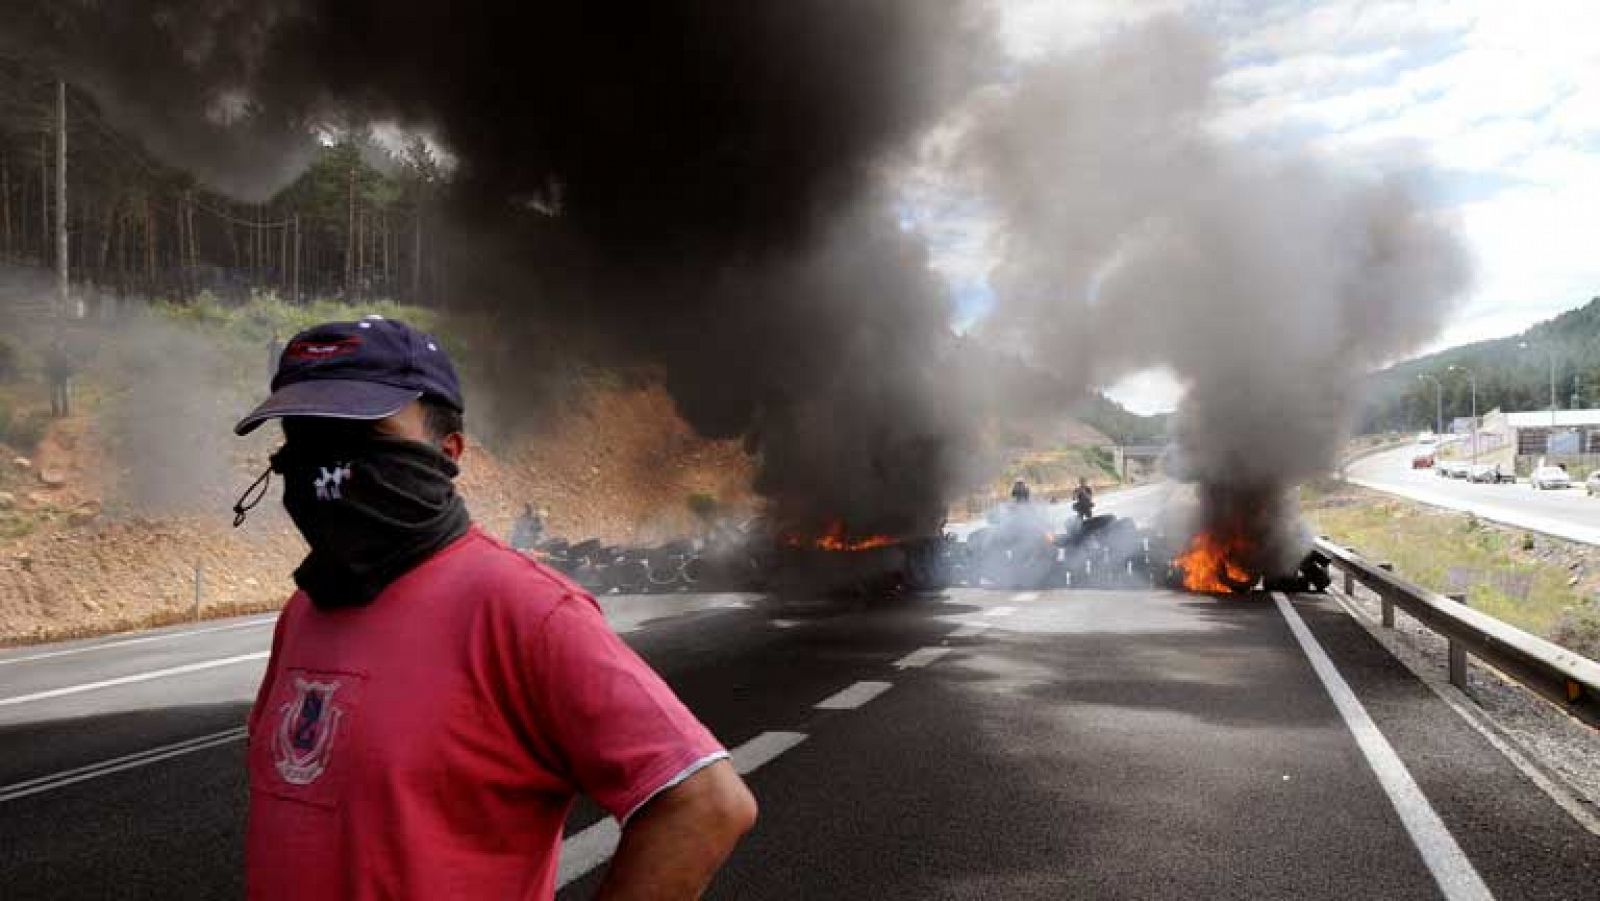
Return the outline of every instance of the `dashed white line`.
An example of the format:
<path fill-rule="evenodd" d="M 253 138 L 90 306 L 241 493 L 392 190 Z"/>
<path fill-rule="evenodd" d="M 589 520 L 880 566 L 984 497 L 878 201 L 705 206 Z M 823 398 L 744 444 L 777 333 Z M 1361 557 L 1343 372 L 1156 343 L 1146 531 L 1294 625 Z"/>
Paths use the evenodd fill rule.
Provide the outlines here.
<path fill-rule="evenodd" d="M 107 775 L 144 766 L 164 760 L 231 743 L 246 736 L 244 726 L 231 729 L 95 763 L 0 787 L 0 802 L 5 802 L 52 790 Z"/>
<path fill-rule="evenodd" d="M 998 617 L 1012 615 L 1017 612 L 1017 608 L 1013 606 L 997 606 L 984 611 L 984 615 Z"/>
<path fill-rule="evenodd" d="M 158 670 L 150 671 L 94 682 L 81 684 L 0 699 L 0 707 L 9 706 L 86 692 L 123 685 L 142 682 L 217 668 L 267 658 L 269 651 L 261 651 L 253 653 L 199 662 Z"/>
<path fill-rule="evenodd" d="M 951 637 L 956 638 L 970 638 L 980 636 L 990 628 L 990 623 L 968 623 L 963 625 L 951 633 Z"/>
<path fill-rule="evenodd" d="M 1444 895 L 1448 901 L 1493 901 L 1493 895 L 1430 804 L 1396 752 L 1383 735 L 1297 612 L 1282 593 L 1273 593 L 1274 601 L 1342 717 Z"/>
<path fill-rule="evenodd" d="M 1012 600 L 1018 602 L 1029 602 L 1038 600 L 1039 594 L 1036 592 L 1023 592 L 1013 595 Z"/>
<path fill-rule="evenodd" d="M 857 709 L 892 687 L 892 683 L 879 681 L 860 681 L 816 704 L 817 709 Z"/>
<path fill-rule="evenodd" d="M 608 816 L 563 841 L 560 853 L 556 886 L 558 891 L 593 870 L 612 856 L 620 840 L 621 830 L 616 820 Z"/>
<path fill-rule="evenodd" d="M 564 840 L 562 846 L 555 888 L 559 890 L 587 874 L 608 860 L 614 853 L 621 836 L 621 830 L 615 818 L 607 817 Z M 764 732 L 729 752 L 735 771 L 747 775 L 804 741 L 807 735 L 797 732 Z"/>
<path fill-rule="evenodd" d="M 165 633 L 134 638 L 122 639 L 84 646 L 0 659 L 0 666 L 81 654 L 141 644 L 171 640 L 197 635 L 274 625 L 278 615 L 274 614 L 266 617 L 244 622 Z"/>
<path fill-rule="evenodd" d="M 924 667 L 939 659 L 950 652 L 951 648 L 939 647 L 926 647 L 914 651 L 902 658 L 894 664 L 896 668 L 903 669 Z"/>
<path fill-rule="evenodd" d="M 747 775 L 806 740 L 806 734 L 797 732 L 771 731 L 762 733 L 733 750 L 730 754 L 735 770 L 741 775 Z"/>

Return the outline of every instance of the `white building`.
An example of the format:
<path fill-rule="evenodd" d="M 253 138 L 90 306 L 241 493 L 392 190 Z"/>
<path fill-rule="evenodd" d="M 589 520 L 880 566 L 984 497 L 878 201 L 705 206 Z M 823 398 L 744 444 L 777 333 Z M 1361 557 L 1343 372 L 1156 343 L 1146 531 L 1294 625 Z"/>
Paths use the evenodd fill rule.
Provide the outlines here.
<path fill-rule="evenodd" d="M 1589 464 L 1595 461 L 1580 459 L 1588 455 L 1600 455 L 1600 409 L 1502 412 L 1496 409 L 1483 417 L 1483 435 L 1491 445 L 1511 451 L 1519 470 L 1539 457 L 1549 457 L 1551 462 L 1571 462 Z"/>

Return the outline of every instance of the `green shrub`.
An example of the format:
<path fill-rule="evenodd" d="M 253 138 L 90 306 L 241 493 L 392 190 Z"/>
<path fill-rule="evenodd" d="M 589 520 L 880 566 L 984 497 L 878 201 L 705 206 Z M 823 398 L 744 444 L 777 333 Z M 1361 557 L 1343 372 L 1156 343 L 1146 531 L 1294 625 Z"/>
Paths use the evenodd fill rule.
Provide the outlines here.
<path fill-rule="evenodd" d="M 1583 655 L 1592 660 L 1600 660 L 1600 608 L 1591 603 L 1584 607 L 1565 611 L 1551 633 L 1551 640 L 1568 649 Z"/>

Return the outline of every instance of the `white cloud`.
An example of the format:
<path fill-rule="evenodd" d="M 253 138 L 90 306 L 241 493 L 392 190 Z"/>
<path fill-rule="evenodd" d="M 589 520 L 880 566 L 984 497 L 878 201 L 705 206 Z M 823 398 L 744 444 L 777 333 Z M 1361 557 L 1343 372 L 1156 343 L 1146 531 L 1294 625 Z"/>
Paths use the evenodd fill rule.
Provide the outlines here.
<path fill-rule="evenodd" d="M 1348 55 L 1329 53 L 1313 53 L 1298 57 L 1284 57 L 1262 64 L 1237 66 L 1223 75 L 1217 86 L 1225 93 L 1248 98 L 1270 97 L 1292 92 L 1302 95 L 1313 95 L 1332 91 L 1352 79 L 1369 78 L 1384 72 L 1402 59 L 1402 51 L 1395 46 L 1373 51 Z"/>
<path fill-rule="evenodd" d="M 1183 396 L 1185 388 L 1170 369 L 1158 368 L 1133 373 L 1121 379 L 1106 390 L 1107 395 L 1131 411 L 1143 415 L 1148 415 L 1171 412 L 1177 407 Z"/>

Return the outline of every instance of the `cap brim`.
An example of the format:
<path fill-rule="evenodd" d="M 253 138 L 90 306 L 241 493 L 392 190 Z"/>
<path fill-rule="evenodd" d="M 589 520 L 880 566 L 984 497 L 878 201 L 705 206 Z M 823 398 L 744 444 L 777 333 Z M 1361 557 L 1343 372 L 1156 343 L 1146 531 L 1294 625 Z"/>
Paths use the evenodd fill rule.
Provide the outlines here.
<path fill-rule="evenodd" d="M 237 423 L 234 430 L 237 435 L 246 435 L 268 419 L 297 416 L 368 420 L 376 420 L 392 415 L 423 395 L 420 391 L 366 381 L 329 379 L 318 379 L 293 383 L 277 390 L 253 411 Z"/>

